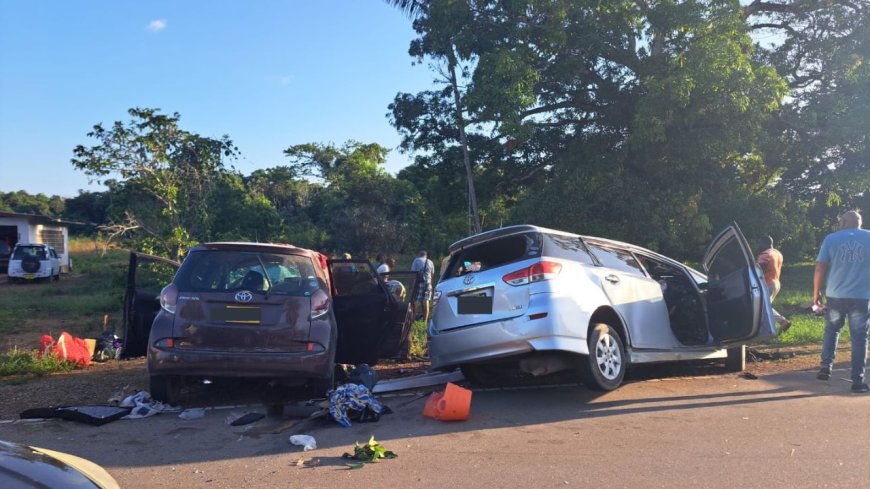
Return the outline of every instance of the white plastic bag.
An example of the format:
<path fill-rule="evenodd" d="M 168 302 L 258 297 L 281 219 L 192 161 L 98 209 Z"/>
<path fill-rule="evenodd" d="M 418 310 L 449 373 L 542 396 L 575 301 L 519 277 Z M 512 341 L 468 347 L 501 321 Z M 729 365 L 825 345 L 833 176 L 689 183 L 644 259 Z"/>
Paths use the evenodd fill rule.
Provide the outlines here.
<path fill-rule="evenodd" d="M 293 435 L 289 437 L 289 442 L 294 445 L 303 446 L 303 451 L 307 451 L 316 449 L 316 441 L 314 437 L 307 435 Z"/>

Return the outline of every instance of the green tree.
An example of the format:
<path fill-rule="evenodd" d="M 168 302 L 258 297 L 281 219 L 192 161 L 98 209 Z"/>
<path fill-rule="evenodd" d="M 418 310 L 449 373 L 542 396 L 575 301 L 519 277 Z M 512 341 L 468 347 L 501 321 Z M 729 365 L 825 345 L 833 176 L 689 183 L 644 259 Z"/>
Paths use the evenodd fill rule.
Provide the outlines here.
<path fill-rule="evenodd" d="M 164 115 L 157 109 L 129 109 L 131 120 L 125 123 L 117 121 L 108 129 L 97 123 L 87 136 L 97 140 L 97 144 L 89 147 L 78 145 L 74 150 L 73 165 L 95 180 L 113 176 L 118 179 L 117 190 L 126 196 L 125 222 L 112 222 L 112 230 L 117 233 L 136 231 L 149 236 L 142 243 L 155 252 L 179 259 L 195 241 L 209 238 L 210 211 L 208 204 L 215 188 L 216 177 L 224 171 L 223 158 L 235 158 L 239 152 L 227 135 L 219 139 L 206 138 L 182 129 L 179 125 L 180 114 Z"/>

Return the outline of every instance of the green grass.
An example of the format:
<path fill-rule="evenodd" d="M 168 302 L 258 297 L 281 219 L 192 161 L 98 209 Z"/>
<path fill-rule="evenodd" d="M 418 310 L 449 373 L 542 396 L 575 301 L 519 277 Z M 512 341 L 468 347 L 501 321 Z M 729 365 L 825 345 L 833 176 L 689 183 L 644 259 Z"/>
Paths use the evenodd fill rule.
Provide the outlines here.
<path fill-rule="evenodd" d="M 428 357 L 427 336 L 427 331 L 425 323 L 421 320 L 417 320 L 412 323 L 410 336 L 411 336 L 410 356 L 415 357 Z"/>
<path fill-rule="evenodd" d="M 56 335 L 65 330 L 77 335 L 99 333 L 102 329 L 104 314 L 108 314 L 112 323 L 121 324 L 122 302 L 126 277 L 128 253 L 122 250 L 110 250 L 106 255 L 90 250 L 71 251 L 74 267 L 72 273 L 63 274 L 60 281 L 34 284 L 4 284 L 0 298 L 0 336 L 27 333 L 44 333 Z M 2 345 L 7 349 L 20 345 Z"/>
<path fill-rule="evenodd" d="M 14 348 L 5 354 L 0 354 L 0 377 L 35 375 L 39 376 L 55 372 L 69 371 L 75 368 L 73 364 L 60 359 L 53 355 L 47 355 L 40 357 L 35 350 L 23 350 Z"/>
<path fill-rule="evenodd" d="M 820 343 L 824 326 L 824 317 L 816 315 L 811 312 L 814 267 L 815 263 L 801 263 L 785 266 L 781 277 L 782 288 L 774 303 L 774 308 L 791 321 L 792 325 L 790 329 L 778 338 L 767 342 L 771 345 L 793 346 Z M 842 329 L 841 341 L 849 341 L 848 326 Z"/>

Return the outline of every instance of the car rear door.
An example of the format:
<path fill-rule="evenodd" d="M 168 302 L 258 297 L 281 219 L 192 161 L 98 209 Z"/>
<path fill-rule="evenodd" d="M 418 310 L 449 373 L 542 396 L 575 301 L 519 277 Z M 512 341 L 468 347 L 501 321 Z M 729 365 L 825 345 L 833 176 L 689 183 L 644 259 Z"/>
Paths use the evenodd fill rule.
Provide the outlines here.
<path fill-rule="evenodd" d="M 415 319 L 412 315 L 411 305 L 414 300 L 417 286 L 421 279 L 421 272 L 407 271 L 392 271 L 384 277 L 384 283 L 393 303 L 392 324 L 382 341 L 380 351 L 383 358 L 407 356 L 410 346 L 410 334 L 411 326 Z"/>
<path fill-rule="evenodd" d="M 708 279 L 706 294 L 706 305 L 710 335 L 716 343 L 723 346 L 739 344 L 775 336 L 776 332 L 770 301 L 764 292 L 763 281 L 756 267 L 751 251 L 745 238 L 735 222 L 720 232 L 707 248 L 702 263 Z"/>
<path fill-rule="evenodd" d="M 336 362 L 350 364 L 366 363 L 375 364 L 379 358 L 397 353 L 399 344 L 388 345 L 383 342 L 389 337 L 401 337 L 403 325 L 397 325 L 395 321 L 396 308 L 390 297 L 386 288 L 369 262 L 364 260 L 353 260 L 337 259 L 328 261 L 333 300 L 333 309 L 337 324 L 338 334 L 336 353 Z"/>
<path fill-rule="evenodd" d="M 601 286 L 614 308 L 622 318 L 629 333 L 632 348 L 665 349 L 679 346 L 671 333 L 667 307 L 664 301 L 661 284 L 646 275 L 637 259 L 630 251 L 611 244 L 589 241 L 587 244 L 602 266 L 589 269 L 600 281 Z"/>
<path fill-rule="evenodd" d="M 121 354 L 123 358 L 128 358 L 144 356 L 147 350 L 147 342 L 153 321 L 160 309 L 159 294 L 163 287 L 170 282 L 179 266 L 177 262 L 164 258 L 131 251 L 124 298 L 123 319 L 123 333 L 124 347 Z"/>

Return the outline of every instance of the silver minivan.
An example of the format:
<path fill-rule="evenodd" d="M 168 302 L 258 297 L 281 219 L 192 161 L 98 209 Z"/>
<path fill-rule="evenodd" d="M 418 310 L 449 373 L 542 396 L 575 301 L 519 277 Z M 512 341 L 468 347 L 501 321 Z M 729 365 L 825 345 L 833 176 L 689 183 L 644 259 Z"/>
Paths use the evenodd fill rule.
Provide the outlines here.
<path fill-rule="evenodd" d="M 469 237 L 451 245 L 433 299 L 433 313 L 428 325 L 430 358 L 435 369 L 461 367 L 468 380 L 484 384 L 509 367 L 526 373 L 541 375 L 577 368 L 586 386 L 597 390 L 613 390 L 621 384 L 629 364 L 724 357 L 729 367 L 739 371 L 745 364 L 745 344 L 776 335 L 769 296 L 748 244 L 735 223 L 722 230 L 708 247 L 702 261 L 705 274 L 648 249 L 613 240 L 585 236 L 529 225 L 510 226 Z"/>

